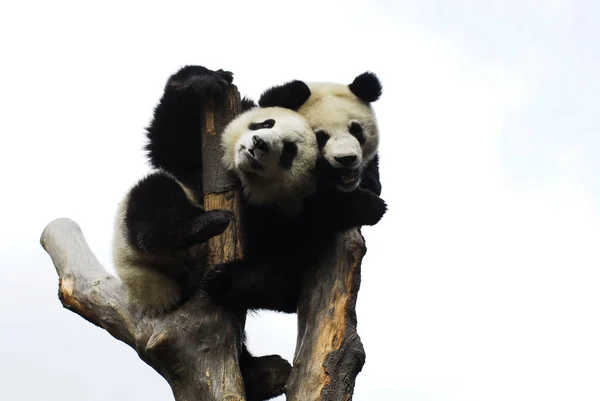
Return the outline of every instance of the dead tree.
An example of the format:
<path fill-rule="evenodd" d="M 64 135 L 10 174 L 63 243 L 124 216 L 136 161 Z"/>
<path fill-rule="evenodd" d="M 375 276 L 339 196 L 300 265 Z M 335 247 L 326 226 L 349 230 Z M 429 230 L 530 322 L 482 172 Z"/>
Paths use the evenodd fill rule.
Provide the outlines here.
<path fill-rule="evenodd" d="M 237 360 L 244 328 L 246 311 L 233 311 L 216 306 L 201 290 L 175 311 L 156 318 L 145 317 L 128 307 L 120 281 L 105 270 L 87 244 L 79 226 L 72 220 L 61 218 L 48 223 L 42 234 L 41 244 L 51 258 L 59 277 L 59 298 L 63 306 L 109 332 L 112 336 L 135 349 L 140 358 L 165 378 L 171 387 L 176 401 L 241 401 L 245 399 L 244 387 Z M 298 311 L 298 336 L 293 369 L 285 389 L 288 400 L 300 401 L 333 400 L 351 400 L 355 379 L 364 364 L 365 354 L 356 329 L 355 305 L 360 283 L 360 266 L 366 250 L 363 238 L 357 229 L 338 235 L 337 243 L 306 276 Z M 237 88 L 232 85 L 225 103 L 209 105 L 205 111 L 206 125 L 203 130 L 204 162 L 203 192 L 205 209 L 228 209 L 234 211 L 235 218 L 225 232 L 209 241 L 209 264 L 215 264 L 243 257 L 240 209 L 240 193 L 234 182 L 222 167 L 218 134 L 239 111 L 240 100 Z M 267 365 L 261 377 L 267 380 L 278 375 L 269 375 Z M 281 388 L 284 383 L 267 382 L 268 387 Z"/>

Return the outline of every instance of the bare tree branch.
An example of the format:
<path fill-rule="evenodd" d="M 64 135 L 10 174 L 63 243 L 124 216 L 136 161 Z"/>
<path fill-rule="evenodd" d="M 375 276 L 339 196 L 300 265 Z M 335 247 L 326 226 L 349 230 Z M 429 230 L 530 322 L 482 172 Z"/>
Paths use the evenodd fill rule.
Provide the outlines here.
<path fill-rule="evenodd" d="M 140 358 L 162 375 L 171 385 L 176 401 L 199 400 L 243 400 L 243 385 L 238 367 L 236 346 L 239 342 L 240 324 L 237 316 L 214 305 L 208 297 L 200 292 L 180 308 L 156 318 L 145 317 L 130 309 L 124 300 L 124 291 L 119 280 L 107 272 L 90 249 L 79 226 L 71 219 L 61 218 L 53 221 L 45 228 L 41 237 L 41 244 L 51 257 L 59 277 L 59 297 L 64 307 L 78 314 L 92 323 L 105 329 L 114 337 L 124 342 L 136 350 Z"/>

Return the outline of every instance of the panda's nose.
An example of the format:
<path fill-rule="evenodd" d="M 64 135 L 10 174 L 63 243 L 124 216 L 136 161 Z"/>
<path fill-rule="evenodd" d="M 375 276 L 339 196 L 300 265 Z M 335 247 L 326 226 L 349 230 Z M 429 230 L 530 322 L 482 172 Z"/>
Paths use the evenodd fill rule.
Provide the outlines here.
<path fill-rule="evenodd" d="M 258 149 L 264 152 L 268 152 L 269 150 L 267 143 L 261 138 L 257 135 L 254 135 L 252 138 L 252 143 L 253 141 L 254 148 Z"/>
<path fill-rule="evenodd" d="M 357 156 L 355 155 L 349 155 L 351 156 L 334 157 L 337 162 L 344 166 L 348 166 L 350 165 L 356 160 Z"/>

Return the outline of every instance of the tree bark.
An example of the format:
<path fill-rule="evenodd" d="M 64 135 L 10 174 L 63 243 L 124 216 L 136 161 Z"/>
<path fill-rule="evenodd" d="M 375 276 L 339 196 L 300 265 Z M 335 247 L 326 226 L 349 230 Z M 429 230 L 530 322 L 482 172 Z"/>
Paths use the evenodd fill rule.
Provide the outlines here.
<path fill-rule="evenodd" d="M 59 298 L 64 307 L 78 314 L 92 323 L 107 330 L 112 336 L 134 348 L 143 360 L 165 378 L 172 388 L 175 400 L 184 401 L 244 400 L 244 385 L 240 372 L 238 361 L 245 321 L 245 311 L 232 311 L 217 307 L 207 295 L 199 291 L 179 308 L 156 318 L 145 317 L 128 307 L 120 281 L 106 271 L 89 248 L 79 226 L 72 220 L 63 218 L 51 221 L 42 233 L 41 244 L 51 257 L 59 277 Z M 204 199 L 207 209 L 223 208 L 234 211 L 235 217 L 225 233 L 209 241 L 209 258 L 210 265 L 242 257 L 242 234 L 240 224 L 239 194 L 234 182 L 224 172 L 217 135 L 239 110 L 239 95 L 236 88 L 232 87 L 224 104 L 216 105 L 206 112 L 206 126 L 202 133 L 208 147 L 204 164 Z"/>
<path fill-rule="evenodd" d="M 209 265 L 213 267 L 217 264 L 243 258 L 243 231 L 241 223 L 241 195 L 234 176 L 225 169 L 222 162 L 223 152 L 220 133 L 222 133 L 225 127 L 241 110 L 241 103 L 239 93 L 235 85 L 231 85 L 224 104 L 218 105 L 213 103 L 207 104 L 204 111 L 205 125 L 202 134 L 203 186 L 205 210 L 224 209 L 234 211 L 235 217 L 224 233 L 209 240 Z"/>
<path fill-rule="evenodd" d="M 286 386 L 287 401 L 347 401 L 352 399 L 356 377 L 363 367 L 365 360 L 365 351 L 356 329 L 357 323 L 355 307 L 360 284 L 360 272 L 362 260 L 366 252 L 364 239 L 358 229 L 353 229 L 338 235 L 332 248 L 319 258 L 320 262 L 305 275 L 298 311 L 298 335 L 293 368 Z"/>

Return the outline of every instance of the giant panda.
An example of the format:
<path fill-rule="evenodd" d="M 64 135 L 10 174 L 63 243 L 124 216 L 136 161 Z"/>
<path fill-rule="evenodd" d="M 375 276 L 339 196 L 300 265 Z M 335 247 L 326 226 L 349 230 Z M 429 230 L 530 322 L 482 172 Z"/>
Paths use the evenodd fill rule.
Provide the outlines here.
<path fill-rule="evenodd" d="M 254 205 L 244 211 L 247 247 L 245 259 L 221 265 L 209 275 L 207 290 L 219 304 L 231 306 L 241 306 L 247 309 L 266 309 L 289 313 L 296 312 L 303 273 L 319 259 L 332 245 L 336 234 L 349 228 L 376 224 L 386 211 L 386 204 L 379 196 L 380 189 L 378 176 L 370 176 L 366 181 L 370 190 L 357 188 L 369 163 L 377 170 L 376 154 L 378 143 L 378 131 L 374 114 L 369 106 L 342 85 L 328 84 L 322 86 L 322 92 L 327 101 L 319 110 L 316 105 L 303 115 L 309 124 L 319 128 L 314 135 L 318 155 L 311 194 L 305 192 L 300 206 L 277 210 L 270 205 Z M 260 149 L 259 135 L 269 136 L 269 129 L 278 123 L 272 120 L 244 121 L 240 119 L 226 128 L 223 134 L 224 163 L 239 177 L 246 192 L 255 185 L 251 182 L 266 170 L 279 168 L 271 163 L 257 163 L 265 152 Z M 283 88 L 273 89 L 262 96 L 263 103 L 274 97 L 278 89 L 282 100 L 275 106 L 279 110 L 296 108 L 287 103 L 294 99 Z M 324 129 L 337 133 L 327 148 Z M 357 129 L 364 126 L 364 132 L 359 142 Z M 258 104 L 266 111 L 273 108 Z M 261 186 L 261 193 L 266 195 L 265 187 Z M 345 135 L 344 128 L 353 132 Z M 332 99 L 327 94 L 338 96 Z"/>
<path fill-rule="evenodd" d="M 164 313 L 169 313 L 206 285 L 206 241 L 226 229 L 233 215 L 230 211 L 222 210 L 205 211 L 201 205 L 202 152 L 200 133 L 204 123 L 202 109 L 208 100 L 221 100 L 232 81 L 232 74 L 222 70 L 212 71 L 200 66 L 186 66 L 170 77 L 147 132 L 148 141 L 146 148 L 153 171 L 130 188 L 120 203 L 116 214 L 113 244 L 113 257 L 116 270 L 125 288 L 127 299 L 132 308 L 142 314 L 155 316 Z M 244 185 L 249 205 L 267 205 L 285 213 L 293 213 L 292 209 L 298 209 L 302 198 L 313 191 L 318 152 L 314 133 L 301 115 L 284 108 L 257 108 L 250 99 L 244 98 L 242 105 L 245 112 L 231 122 L 230 127 L 251 125 L 261 137 L 244 137 L 240 140 L 256 155 L 262 168 L 259 180 L 250 174 Z M 246 389 L 246 398 L 250 401 L 264 400 L 281 394 L 291 368 L 288 362 L 276 355 L 253 357 L 243 343 L 240 359 L 240 366 Z M 279 387 L 269 388 L 272 383 L 280 383 Z M 271 120 L 276 126 L 269 126 Z"/>
<path fill-rule="evenodd" d="M 192 177 L 191 171 L 175 168 L 175 164 L 155 165 L 156 169 L 133 186 L 119 205 L 115 222 L 113 253 L 115 268 L 125 287 L 129 304 L 146 315 L 156 315 L 174 308 L 187 298 L 204 277 L 206 242 L 212 237 L 220 234 L 227 228 L 233 215 L 232 211 L 222 210 L 205 211 L 201 204 L 200 192 L 168 170 L 186 172 L 182 177 Z M 265 108 L 251 107 L 231 121 L 222 136 L 223 160 L 227 169 L 235 171 L 241 180 L 247 210 L 268 210 L 285 221 L 285 216 L 294 216 L 301 208 L 303 199 L 314 192 L 316 184 L 316 164 L 318 153 L 316 137 L 305 119 L 297 113 L 285 108 Z M 185 158 L 178 158 L 164 158 L 172 163 L 186 163 Z M 151 157 L 156 155 L 151 138 L 149 146 Z M 218 96 L 213 91 L 203 95 L 205 99 Z M 183 134 L 179 126 L 177 134 Z M 234 153 L 233 148 L 242 150 Z M 170 135 L 176 131 L 164 132 Z M 198 149 L 197 158 L 202 154 Z"/>
<path fill-rule="evenodd" d="M 378 159 L 379 131 L 376 116 L 371 104 L 379 99 L 382 93 L 382 86 L 377 76 L 371 72 L 365 72 L 355 77 L 351 84 L 344 84 L 329 82 L 306 82 L 295 80 L 266 89 L 260 97 L 258 103 L 261 107 L 283 107 L 297 111 L 306 118 L 316 134 L 321 154 L 319 161 L 319 171 L 320 183 L 326 188 L 334 186 L 341 191 L 348 192 L 356 190 L 359 186 L 380 195 L 381 185 L 379 180 Z"/>

